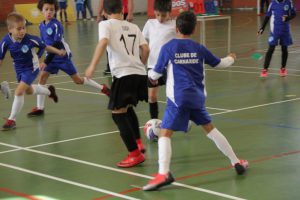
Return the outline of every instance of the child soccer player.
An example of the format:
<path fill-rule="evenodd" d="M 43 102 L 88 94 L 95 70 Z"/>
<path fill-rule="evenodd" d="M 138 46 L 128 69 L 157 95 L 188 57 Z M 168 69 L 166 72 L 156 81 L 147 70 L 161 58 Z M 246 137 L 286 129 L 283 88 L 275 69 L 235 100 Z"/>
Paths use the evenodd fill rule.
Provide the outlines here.
<path fill-rule="evenodd" d="M 288 46 L 292 45 L 293 43 L 290 30 L 290 25 L 289 21 L 294 18 L 295 18 L 296 14 L 295 9 L 291 0 L 275 0 L 277 1 L 272 1 L 269 7 L 265 18 L 262 26 L 258 32 L 258 35 L 262 35 L 268 22 L 271 17 L 271 30 L 270 35 L 268 39 L 269 47 L 265 58 L 264 67 L 261 72 L 260 77 L 268 77 L 268 70 L 272 56 L 276 46 L 279 44 L 281 45 L 282 55 L 281 68 L 279 74 L 283 77 L 287 75 L 286 65 L 288 57 Z"/>
<path fill-rule="evenodd" d="M 154 12 L 156 19 L 149 19 L 146 23 L 143 30 L 143 34 L 145 39 L 149 41 L 150 52 L 148 62 L 148 69 L 153 69 L 157 61 L 161 47 L 176 36 L 176 25 L 174 20 L 172 20 L 170 15 L 172 8 L 172 0 L 154 0 Z M 154 85 L 148 80 L 148 98 L 149 103 L 151 119 L 157 119 L 159 112 L 157 99 L 158 91 L 158 86 L 165 85 L 166 77 L 164 74 L 158 81 L 158 85 Z"/>
<path fill-rule="evenodd" d="M 66 10 L 68 5 L 67 4 L 67 0 L 58 0 L 59 5 L 60 21 L 63 22 L 63 13 L 64 15 L 65 22 L 68 22 L 67 12 Z"/>
<path fill-rule="evenodd" d="M 93 87 L 105 94 L 109 95 L 109 90 L 106 85 L 101 85 L 90 79 L 80 77 L 71 59 L 71 53 L 70 49 L 68 45 L 64 39 L 63 26 L 58 20 L 54 18 L 54 14 L 58 7 L 56 0 L 39 0 L 38 4 L 38 8 L 42 13 L 45 19 L 39 26 L 41 37 L 43 41 L 46 45 L 50 45 L 59 49 L 65 49 L 68 53 L 63 57 L 54 56 L 53 54 L 48 54 L 45 60 L 45 62 L 47 65 L 40 75 L 39 84 L 43 86 L 46 84 L 47 80 L 51 74 L 57 74 L 59 70 L 61 70 L 70 76 L 76 84 L 81 84 Z M 44 114 L 44 107 L 45 95 L 37 95 L 37 107 L 33 108 L 31 112 L 27 116 L 39 116 Z"/>
<path fill-rule="evenodd" d="M 150 80 L 155 84 L 167 69 L 167 105 L 162 122 L 160 136 L 158 141 L 159 161 L 159 173 L 142 189 L 146 191 L 155 190 L 165 185 L 171 184 L 174 180 L 170 171 L 170 164 L 172 151 L 171 148 L 171 137 L 174 131 L 187 131 L 189 119 L 196 124 L 202 126 L 208 136 L 216 145 L 222 153 L 230 159 L 231 163 L 235 168 L 238 174 L 243 174 L 248 166 L 248 162 L 244 160 L 239 160 L 234 153 L 232 148 L 224 136 L 215 128 L 211 122 L 211 118 L 205 107 L 205 101 L 204 68 L 203 63 L 207 64 L 213 67 L 228 67 L 234 63 L 235 55 L 233 54 L 221 59 L 215 56 L 205 47 L 189 39 L 195 30 L 196 22 L 196 16 L 191 12 L 183 12 L 177 17 L 176 24 L 177 38 L 170 41 L 164 45 L 161 49 L 157 64 L 154 69 L 149 71 L 148 75 Z"/>
<path fill-rule="evenodd" d="M 107 48 L 109 61 L 113 80 L 108 108 L 112 111 L 112 117 L 120 132 L 121 137 L 129 152 L 128 156 L 116 165 L 119 167 L 127 168 L 135 166 L 145 161 L 143 153 L 145 150 L 143 146 L 140 134 L 138 119 L 132 105 L 136 106 L 139 101 L 147 101 L 148 97 L 147 92 L 147 78 L 145 66 L 149 53 L 149 47 L 138 26 L 127 21 L 123 20 L 122 9 L 122 0 L 104 0 L 104 11 L 108 16 L 108 20 L 99 23 L 99 42 L 97 46 L 91 63 L 85 73 L 86 77 L 92 77 L 100 58 Z"/>
<path fill-rule="evenodd" d="M 6 99 L 9 99 L 11 97 L 11 93 L 8 82 L 6 81 L 4 81 L 0 83 L 0 90 L 3 94 Z"/>
<path fill-rule="evenodd" d="M 15 129 L 16 125 L 16 116 L 21 110 L 23 106 L 24 102 L 24 94 L 40 94 L 47 95 L 55 101 L 53 102 L 57 102 L 58 100 L 54 87 L 50 85 L 48 88 L 43 87 L 39 85 L 31 85 L 36 78 L 39 73 L 39 62 L 38 58 L 41 57 L 45 49 L 50 52 L 55 53 L 61 56 L 64 56 L 66 52 L 62 50 L 59 50 L 50 46 L 46 46 L 38 37 L 32 35 L 26 34 L 25 18 L 21 15 L 16 13 L 10 13 L 7 18 L 7 24 L 9 33 L 5 36 L 0 43 L 0 65 L 4 58 L 7 51 L 9 49 L 13 61 L 17 79 L 19 83 L 15 91 L 15 95 L 10 116 L 6 121 L 2 128 L 5 130 Z M 36 53 L 34 48 L 38 48 L 38 52 Z"/>

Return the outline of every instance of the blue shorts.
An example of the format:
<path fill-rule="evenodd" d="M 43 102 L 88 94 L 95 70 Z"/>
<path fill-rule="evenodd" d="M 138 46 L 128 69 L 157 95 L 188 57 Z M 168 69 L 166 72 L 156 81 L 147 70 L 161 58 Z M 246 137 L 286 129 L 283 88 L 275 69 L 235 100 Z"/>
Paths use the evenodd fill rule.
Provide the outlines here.
<path fill-rule="evenodd" d="M 183 107 L 177 107 L 174 103 L 169 100 L 168 100 L 167 104 L 162 121 L 162 123 L 161 128 L 176 131 L 183 131 L 187 133 L 189 120 L 193 121 L 195 124 L 200 125 L 205 125 L 210 123 L 211 122 L 211 118 L 203 105 L 203 107 L 198 109 L 194 109 Z"/>
<path fill-rule="evenodd" d="M 277 46 L 279 44 L 282 46 L 289 46 L 293 44 L 292 38 L 290 32 L 289 31 L 278 33 L 272 33 L 271 31 L 268 39 L 269 45 L 273 46 Z"/>
<path fill-rule="evenodd" d="M 77 12 L 81 11 L 84 12 L 84 5 L 82 4 L 76 4 L 76 8 Z"/>
<path fill-rule="evenodd" d="M 39 69 L 37 69 L 33 71 L 32 70 L 28 70 L 23 72 L 17 73 L 17 77 L 16 77 L 18 82 L 22 82 L 21 81 L 27 84 L 27 85 L 31 85 L 37 77 L 39 73 Z"/>
<path fill-rule="evenodd" d="M 77 72 L 76 68 L 71 60 L 67 60 L 64 62 L 51 62 L 46 66 L 47 67 L 43 70 L 50 73 L 51 74 L 57 74 L 59 70 L 61 70 L 70 76 L 71 76 L 77 73 Z"/>
<path fill-rule="evenodd" d="M 59 8 L 62 9 L 66 9 L 67 7 L 67 2 L 59 2 Z"/>

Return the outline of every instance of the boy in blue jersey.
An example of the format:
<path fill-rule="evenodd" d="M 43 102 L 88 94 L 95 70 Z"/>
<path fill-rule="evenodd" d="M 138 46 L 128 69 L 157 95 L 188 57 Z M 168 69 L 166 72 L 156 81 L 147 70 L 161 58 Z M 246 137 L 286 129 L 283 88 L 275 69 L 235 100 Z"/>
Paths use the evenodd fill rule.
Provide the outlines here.
<path fill-rule="evenodd" d="M 7 99 L 9 99 L 11 95 L 11 93 L 9 85 L 7 81 L 4 81 L 0 83 L 0 90 L 2 94 L 3 92 L 4 97 Z"/>
<path fill-rule="evenodd" d="M 271 19 L 270 25 L 271 31 L 268 39 L 269 47 L 265 58 L 264 67 L 261 72 L 260 77 L 268 77 L 268 70 L 272 56 L 276 46 L 279 44 L 281 45 L 282 55 L 281 67 L 279 73 L 283 77 L 287 75 L 286 65 L 288 57 L 288 46 L 292 45 L 293 43 L 291 35 L 290 27 L 290 23 L 289 21 L 295 18 L 296 14 L 295 9 L 291 0 L 273 0 L 270 5 L 267 12 L 262 26 L 258 32 L 258 35 L 262 35 L 268 22 Z"/>
<path fill-rule="evenodd" d="M 160 53 L 157 63 L 153 70 L 149 70 L 148 77 L 153 84 L 157 84 L 159 78 L 163 75 L 164 71 L 167 71 L 167 106 L 162 121 L 160 136 L 158 141 L 159 163 L 159 173 L 142 189 L 146 191 L 156 190 L 165 185 L 171 184 L 174 180 L 170 172 L 171 150 L 171 137 L 174 131 L 187 131 L 189 119 L 196 124 L 202 126 L 208 136 L 216 145 L 221 152 L 230 159 L 231 164 L 239 175 L 244 174 L 248 165 L 248 161 L 238 159 L 229 143 L 223 135 L 215 128 L 211 122 L 211 118 L 206 110 L 205 105 L 206 94 L 204 80 L 204 63 L 214 67 L 224 68 L 234 64 L 235 55 L 233 54 L 221 59 L 215 56 L 205 47 L 191 40 L 190 38 L 194 31 L 197 22 L 196 17 L 193 12 L 183 12 L 178 17 L 176 21 L 176 33 L 177 38 L 171 40 L 162 47 Z"/>
<path fill-rule="evenodd" d="M 7 24 L 9 33 L 5 36 L 0 43 L 0 65 L 8 49 L 13 59 L 14 66 L 16 73 L 16 77 L 19 84 L 15 90 L 15 95 L 12 107 L 12 110 L 10 115 L 6 122 L 3 126 L 3 130 L 10 130 L 16 128 L 16 116 L 21 110 L 23 106 L 24 102 L 24 94 L 40 94 L 47 95 L 51 98 L 57 103 L 58 99 L 53 86 L 49 86 L 48 88 L 40 87 L 42 86 L 32 84 L 36 78 L 39 73 L 39 68 L 44 67 L 39 65 L 39 59 L 42 55 L 45 49 L 50 52 L 57 54 L 61 56 L 64 56 L 66 52 L 46 45 L 37 37 L 32 35 L 26 34 L 25 18 L 21 15 L 16 13 L 10 13 L 7 18 Z M 35 48 L 37 48 L 39 52 L 35 53 Z"/>
<path fill-rule="evenodd" d="M 69 75 L 76 84 L 81 84 L 93 87 L 97 89 L 103 93 L 109 96 L 109 90 L 106 85 L 101 85 L 94 81 L 90 79 L 80 77 L 71 59 L 71 52 L 69 47 L 64 38 L 63 26 L 58 20 L 54 18 L 55 11 L 59 8 L 56 0 L 40 0 L 38 3 L 38 8 L 42 13 L 45 19 L 39 26 L 41 38 L 45 44 L 55 47 L 59 49 L 65 49 L 68 53 L 63 57 L 59 57 L 52 54 L 48 54 L 45 60 L 46 65 L 40 76 L 39 83 L 41 85 L 45 85 L 50 74 L 57 74 L 60 70 L 64 72 Z M 44 114 L 44 105 L 45 95 L 37 95 L 37 105 L 27 116 L 38 116 Z"/>

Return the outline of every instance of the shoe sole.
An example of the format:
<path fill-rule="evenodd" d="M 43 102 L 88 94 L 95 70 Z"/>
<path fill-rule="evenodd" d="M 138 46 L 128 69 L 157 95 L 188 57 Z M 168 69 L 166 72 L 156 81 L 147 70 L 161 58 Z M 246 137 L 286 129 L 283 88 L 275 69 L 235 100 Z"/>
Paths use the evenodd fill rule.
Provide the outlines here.
<path fill-rule="evenodd" d="M 15 126 L 11 128 L 2 128 L 1 131 L 8 131 L 16 129 L 16 126 Z"/>
<path fill-rule="evenodd" d="M 128 166 L 122 166 L 118 164 L 117 165 L 118 167 L 123 168 L 130 168 L 140 164 L 144 162 L 145 160 L 144 158 L 144 160 L 136 164 Z"/>
<path fill-rule="evenodd" d="M 169 181 L 168 179 L 167 181 L 162 183 L 149 188 L 144 189 L 143 187 L 144 192 L 145 191 L 153 191 L 157 190 L 162 187 L 168 185 L 169 185 L 175 181 L 176 180 L 172 177 Z"/>
<path fill-rule="evenodd" d="M 36 117 L 43 116 L 45 114 L 43 113 L 41 114 L 27 114 L 27 117 Z"/>

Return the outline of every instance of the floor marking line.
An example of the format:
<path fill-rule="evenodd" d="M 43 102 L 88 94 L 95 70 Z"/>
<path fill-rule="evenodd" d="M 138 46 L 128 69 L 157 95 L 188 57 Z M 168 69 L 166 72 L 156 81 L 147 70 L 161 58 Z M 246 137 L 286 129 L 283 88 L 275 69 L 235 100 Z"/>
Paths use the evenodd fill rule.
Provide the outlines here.
<path fill-rule="evenodd" d="M 87 189 L 103 193 L 108 194 L 125 199 L 132 200 L 137 200 L 139 199 L 135 198 L 120 194 L 103 189 L 102 189 L 92 186 L 87 185 L 72 181 L 46 174 L 30 170 L 24 168 L 18 167 L 0 162 L 0 166 L 1 166 L 19 171 L 20 171 L 38 176 L 53 180 L 64 183 L 76 186 Z"/>
<path fill-rule="evenodd" d="M 43 200 L 38 198 L 37 198 L 27 194 L 19 192 L 6 188 L 0 188 L 0 191 L 16 196 L 21 197 L 23 197 L 30 200 Z"/>
<path fill-rule="evenodd" d="M 214 110 L 226 111 L 230 111 L 232 110 L 219 108 L 211 107 L 206 107 L 206 108 Z M 164 101 L 156 101 L 159 103 L 165 104 L 168 102 Z"/>

